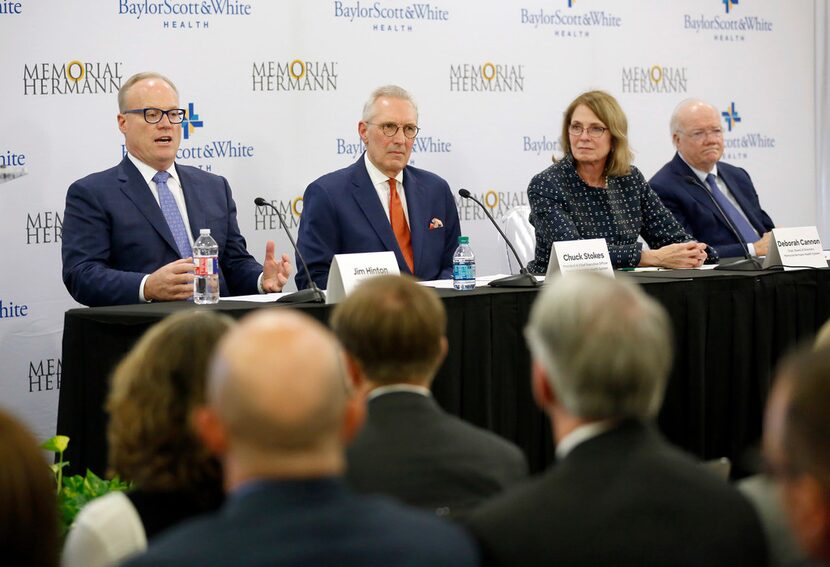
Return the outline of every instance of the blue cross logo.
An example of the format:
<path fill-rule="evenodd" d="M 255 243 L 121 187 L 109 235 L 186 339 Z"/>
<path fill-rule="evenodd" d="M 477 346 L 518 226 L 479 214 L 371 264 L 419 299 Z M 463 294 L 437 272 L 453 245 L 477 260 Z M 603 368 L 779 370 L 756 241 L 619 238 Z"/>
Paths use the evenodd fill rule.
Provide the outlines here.
<path fill-rule="evenodd" d="M 195 129 L 203 127 L 203 121 L 199 119 L 199 115 L 195 113 L 194 106 L 192 102 L 188 104 L 187 114 L 182 124 L 184 140 L 187 140 L 194 133 Z"/>
<path fill-rule="evenodd" d="M 740 116 L 735 108 L 735 103 L 731 102 L 730 106 L 727 110 L 722 112 L 722 117 L 726 120 L 728 131 L 732 131 L 733 124 L 736 124 L 742 121 Z"/>

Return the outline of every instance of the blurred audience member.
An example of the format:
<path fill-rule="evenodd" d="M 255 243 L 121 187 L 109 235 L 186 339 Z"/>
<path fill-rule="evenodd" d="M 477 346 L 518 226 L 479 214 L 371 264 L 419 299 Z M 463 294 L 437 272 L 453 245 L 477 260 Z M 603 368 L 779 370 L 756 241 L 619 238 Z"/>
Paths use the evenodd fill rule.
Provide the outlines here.
<path fill-rule="evenodd" d="M 470 525 L 483 546 L 485 559 L 495 565 L 531 567 L 538 565 L 594 566 L 598 565 L 757 566 L 766 564 L 765 543 L 759 522 L 750 504 L 734 489 L 661 438 L 651 424 L 661 404 L 672 357 L 671 326 L 664 310 L 635 285 L 593 274 L 573 274 L 549 283 L 534 305 L 526 333 L 533 360 L 532 385 L 535 400 L 551 419 L 558 461 L 546 474 L 494 498 L 472 514 Z"/>
<path fill-rule="evenodd" d="M 830 565 L 830 349 L 824 348 L 812 352 L 802 351 L 790 357 L 782 364 L 767 405 L 764 432 L 764 452 L 769 472 L 779 486 L 781 499 L 796 538 L 802 548 L 811 558 Z"/>
<path fill-rule="evenodd" d="M 51 567 L 58 564 L 58 514 L 54 480 L 44 453 L 40 451 L 36 440 L 28 430 L 8 414 L 0 410 L 0 492 L 0 548 L 4 564 L 20 567 Z"/>
<path fill-rule="evenodd" d="M 230 318 L 202 310 L 189 310 L 166 318 L 148 331 L 115 370 L 107 405 L 110 418 L 108 430 L 110 471 L 135 484 L 129 493 L 114 492 L 91 502 L 78 515 L 65 545 L 62 561 L 63 567 L 107 567 L 145 549 L 157 534 L 186 518 L 215 510 L 223 500 L 220 465 L 202 444 L 192 424 L 193 410 L 204 403 L 207 364 L 219 339 L 234 324 Z"/>
<path fill-rule="evenodd" d="M 222 461 L 228 498 L 221 511 L 175 528 L 152 545 L 146 554 L 128 561 L 129 567 L 294 566 L 443 566 L 464 567 L 476 564 L 476 549 L 471 539 L 458 527 L 415 510 L 407 509 L 393 502 L 352 494 L 343 481 L 345 440 L 351 437 L 362 421 L 364 406 L 361 397 L 351 395 L 343 369 L 342 354 L 332 334 L 316 321 L 294 310 L 263 310 L 246 319 L 222 341 L 211 369 L 207 406 L 198 413 L 200 435 Z"/>
<path fill-rule="evenodd" d="M 443 411 L 432 397 L 429 387 L 447 352 L 445 308 L 435 292 L 406 277 L 384 276 L 365 281 L 333 311 L 332 328 L 346 349 L 348 368 L 353 379 L 368 391 L 368 421 L 347 451 L 347 482 L 358 491 L 384 493 L 409 504 L 454 517 L 464 514 L 487 498 L 527 475 L 527 462 L 518 447 L 490 432 L 473 426 Z"/>

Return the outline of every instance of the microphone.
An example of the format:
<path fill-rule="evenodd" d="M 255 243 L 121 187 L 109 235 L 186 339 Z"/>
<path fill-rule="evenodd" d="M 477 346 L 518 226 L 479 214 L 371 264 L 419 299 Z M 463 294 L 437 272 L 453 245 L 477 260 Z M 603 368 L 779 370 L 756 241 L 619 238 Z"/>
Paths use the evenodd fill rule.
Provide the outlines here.
<path fill-rule="evenodd" d="M 743 260 L 727 264 L 719 264 L 713 269 L 720 270 L 745 271 L 755 271 L 763 269 L 759 261 L 750 254 L 748 248 L 730 219 L 725 213 L 708 188 L 703 185 L 697 177 L 686 175 L 683 179 L 702 189 L 720 213 L 734 237 L 739 243 L 744 251 Z"/>
<path fill-rule="evenodd" d="M 466 189 L 461 188 L 458 193 L 461 197 L 472 200 L 480 206 L 484 211 L 487 217 L 495 227 L 508 246 L 515 256 L 520 267 L 520 273 L 491 281 L 488 285 L 494 287 L 537 287 L 540 285 L 537 279 L 531 274 L 527 270 L 518 254 L 510 241 L 487 209 L 487 207 L 477 199 Z"/>
<path fill-rule="evenodd" d="M 302 265 L 309 283 L 309 288 L 304 290 L 300 290 L 295 293 L 281 297 L 275 302 L 280 303 L 325 303 L 325 296 L 316 285 L 312 278 L 307 265 L 293 238 L 281 213 L 273 204 L 260 197 L 254 199 L 254 204 L 260 207 L 266 206 L 272 208 L 279 218 L 281 225 L 284 229 L 294 250 Z"/>

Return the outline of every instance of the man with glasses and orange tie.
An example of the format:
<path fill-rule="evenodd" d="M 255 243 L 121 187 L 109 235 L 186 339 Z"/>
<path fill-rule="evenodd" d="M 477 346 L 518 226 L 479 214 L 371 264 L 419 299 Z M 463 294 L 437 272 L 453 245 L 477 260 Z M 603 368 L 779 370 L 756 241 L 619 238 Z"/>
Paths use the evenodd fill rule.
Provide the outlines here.
<path fill-rule="evenodd" d="M 743 169 L 720 161 L 724 151 L 723 129 L 720 114 L 716 108 L 702 100 L 690 99 L 680 103 L 672 114 L 670 125 L 673 143 L 678 151 L 673 159 L 659 170 L 649 182 L 652 188 L 687 231 L 699 241 L 705 242 L 717 251 L 721 258 L 755 256 L 763 256 L 767 254 L 773 221 L 760 205 L 758 196 L 748 173 Z"/>
<path fill-rule="evenodd" d="M 75 301 L 90 306 L 114 305 L 158 301 L 186 300 L 193 295 L 194 268 L 192 246 L 201 229 L 208 228 L 219 247 L 220 296 L 241 295 L 280 291 L 290 275 L 291 265 L 287 254 L 275 258 L 273 241 L 267 242 L 264 265 L 259 264 L 248 252 L 236 220 L 236 208 L 227 180 L 197 168 L 175 164 L 186 110 L 180 108 L 178 91 L 171 81 L 158 73 L 147 72 L 134 75 L 123 84 L 118 94 L 118 125 L 125 138 L 126 155 L 119 165 L 76 181 L 68 189 L 63 224 L 62 249 L 64 283 Z"/>
<path fill-rule="evenodd" d="M 451 278 L 452 258 L 460 233 L 457 209 L 447 182 L 435 174 L 407 165 L 419 130 L 417 107 L 408 92 L 397 86 L 390 85 L 376 89 L 365 104 L 357 130 L 367 150 L 353 165 L 323 176 L 310 184 L 305 191 L 297 245 L 308 264 L 312 279 L 320 288 L 326 288 L 332 259 L 335 254 L 394 251 L 401 272 L 425 280 Z M 295 276 L 298 289 L 304 289 L 310 283 L 301 269 Z"/>

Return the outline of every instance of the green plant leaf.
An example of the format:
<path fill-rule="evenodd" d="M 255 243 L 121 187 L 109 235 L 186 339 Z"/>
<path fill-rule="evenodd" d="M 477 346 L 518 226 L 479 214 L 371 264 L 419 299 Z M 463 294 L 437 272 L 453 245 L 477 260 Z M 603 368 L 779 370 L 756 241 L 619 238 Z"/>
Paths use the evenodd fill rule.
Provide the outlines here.
<path fill-rule="evenodd" d="M 69 437 L 61 435 L 57 435 L 45 441 L 41 444 L 41 448 L 45 450 L 60 453 L 66 450 L 69 442 Z"/>

